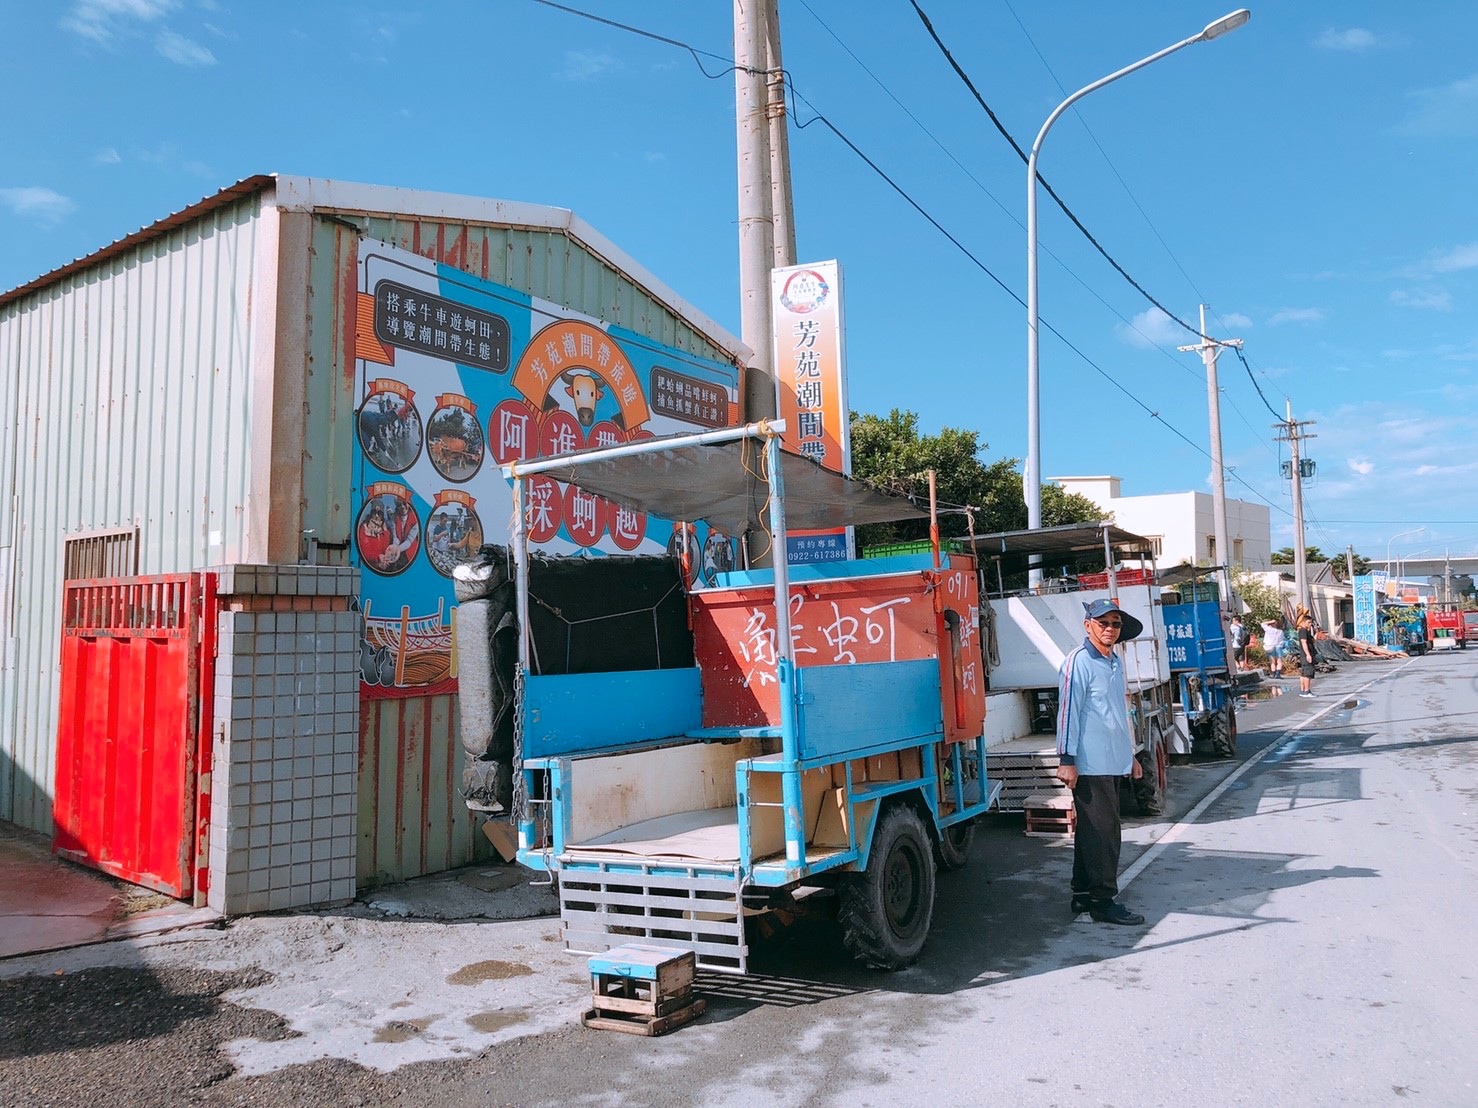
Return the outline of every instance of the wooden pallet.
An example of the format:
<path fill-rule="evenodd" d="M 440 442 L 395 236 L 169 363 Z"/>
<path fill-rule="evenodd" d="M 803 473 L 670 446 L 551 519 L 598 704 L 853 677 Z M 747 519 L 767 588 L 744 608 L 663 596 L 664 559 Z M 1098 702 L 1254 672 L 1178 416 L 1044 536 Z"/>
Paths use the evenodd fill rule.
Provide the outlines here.
<path fill-rule="evenodd" d="M 1059 791 L 1066 795 L 1066 787 L 1056 778 L 1059 756 L 1054 752 L 994 755 L 986 752 L 989 778 L 1002 784 L 996 807 L 998 811 L 1024 811 L 1024 802 L 1031 796 Z"/>
<path fill-rule="evenodd" d="M 582 1014 L 582 1025 L 590 1029 L 608 1030 L 650 1037 L 658 1036 L 690 1022 L 706 1011 L 706 1001 L 702 998 L 690 998 L 690 1003 L 663 1016 L 649 1016 L 632 1013 L 622 1013 L 593 1008 Z"/>

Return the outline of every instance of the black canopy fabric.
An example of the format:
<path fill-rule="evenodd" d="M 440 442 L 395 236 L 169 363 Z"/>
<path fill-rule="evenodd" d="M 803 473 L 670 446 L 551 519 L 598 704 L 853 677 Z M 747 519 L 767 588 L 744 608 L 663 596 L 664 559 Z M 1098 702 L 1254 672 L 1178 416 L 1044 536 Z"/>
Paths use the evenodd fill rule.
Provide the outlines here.
<path fill-rule="evenodd" d="M 751 439 L 723 443 L 674 445 L 642 453 L 618 455 L 577 464 L 574 455 L 568 464 L 541 469 L 542 474 L 637 511 L 676 521 L 704 521 L 730 535 L 769 528 L 769 488 L 763 447 Z M 781 451 L 787 530 L 813 530 L 927 517 L 927 512 L 911 501 L 879 493 L 867 485 L 825 469 L 809 459 Z"/>
<path fill-rule="evenodd" d="M 1150 540 L 1103 521 L 1097 523 L 1064 525 L 1055 527 L 993 533 L 976 537 L 972 548 L 982 560 L 991 559 L 1000 561 L 1004 571 L 1025 570 L 1032 555 L 1041 555 L 1044 563 L 1049 566 L 1077 560 L 1079 555 L 1097 555 L 1101 566 L 1106 532 L 1111 546 L 1116 551 L 1148 554 L 1154 549 Z"/>

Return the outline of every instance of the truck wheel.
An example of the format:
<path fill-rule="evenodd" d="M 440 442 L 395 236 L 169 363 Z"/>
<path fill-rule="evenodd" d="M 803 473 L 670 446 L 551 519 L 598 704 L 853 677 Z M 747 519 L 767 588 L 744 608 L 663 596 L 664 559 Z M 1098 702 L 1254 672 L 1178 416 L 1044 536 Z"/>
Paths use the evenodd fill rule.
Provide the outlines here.
<path fill-rule="evenodd" d="M 963 868 L 967 862 L 975 831 L 975 824 L 973 820 L 954 824 L 942 830 L 934 851 L 937 868 L 942 871 L 949 872 Z"/>
<path fill-rule="evenodd" d="M 1221 710 L 1212 717 L 1211 739 L 1213 754 L 1218 757 L 1229 758 L 1234 756 L 1236 739 L 1235 710 L 1229 698 Z"/>
<path fill-rule="evenodd" d="M 930 841 L 918 814 L 908 805 L 895 804 L 881 814 L 873 838 L 870 860 L 865 871 L 852 876 L 839 890 L 838 916 L 846 948 L 857 960 L 878 969 L 899 970 L 913 963 L 922 951 L 932 920 L 936 875 Z"/>
<path fill-rule="evenodd" d="M 1150 748 L 1140 752 L 1135 756 L 1142 769 L 1141 777 L 1130 781 L 1136 815 L 1150 817 L 1163 814 L 1163 808 L 1167 760 L 1165 739 L 1159 725 L 1153 725 L 1151 732 Z"/>

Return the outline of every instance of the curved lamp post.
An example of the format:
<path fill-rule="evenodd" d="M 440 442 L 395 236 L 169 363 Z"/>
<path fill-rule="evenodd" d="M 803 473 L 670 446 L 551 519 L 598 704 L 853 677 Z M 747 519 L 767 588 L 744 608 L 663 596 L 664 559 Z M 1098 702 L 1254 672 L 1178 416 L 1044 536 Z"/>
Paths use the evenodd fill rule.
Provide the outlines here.
<path fill-rule="evenodd" d="M 1038 312 L 1037 162 L 1041 146 L 1050 128 L 1068 107 L 1087 94 L 1185 47 L 1219 37 L 1244 25 L 1250 18 L 1250 10 L 1238 9 L 1208 25 L 1200 32 L 1140 60 L 1088 85 L 1069 96 L 1048 117 L 1035 139 L 1028 158 L 1027 213 L 1028 409 L 1028 448 L 1024 480 L 1029 528 L 1035 529 L 1041 526 L 1040 420 Z M 1033 592 L 1041 590 L 1041 566 L 1034 562 L 1030 570 L 1029 583 Z"/>
<path fill-rule="evenodd" d="M 1395 534 L 1388 540 L 1386 561 L 1386 570 L 1388 581 L 1391 577 L 1391 545 L 1395 540 L 1408 535 L 1412 535 L 1420 533 L 1427 529 L 1423 526 Z M 1399 574 L 1398 574 L 1397 582 L 1399 586 Z"/>

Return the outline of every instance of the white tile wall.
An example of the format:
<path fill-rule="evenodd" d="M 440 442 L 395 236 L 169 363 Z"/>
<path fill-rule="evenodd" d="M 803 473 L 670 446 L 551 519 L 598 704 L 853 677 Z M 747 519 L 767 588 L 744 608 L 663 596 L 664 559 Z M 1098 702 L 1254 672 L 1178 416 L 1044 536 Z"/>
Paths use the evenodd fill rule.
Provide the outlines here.
<path fill-rule="evenodd" d="M 337 610 L 223 610 L 220 616 L 214 707 L 209 906 L 228 915 L 341 903 L 354 898 L 357 843 L 359 615 L 346 606 L 358 587 L 358 571 L 339 567 L 228 566 L 218 569 L 223 609 L 249 608 L 263 597 L 334 597 Z"/>

